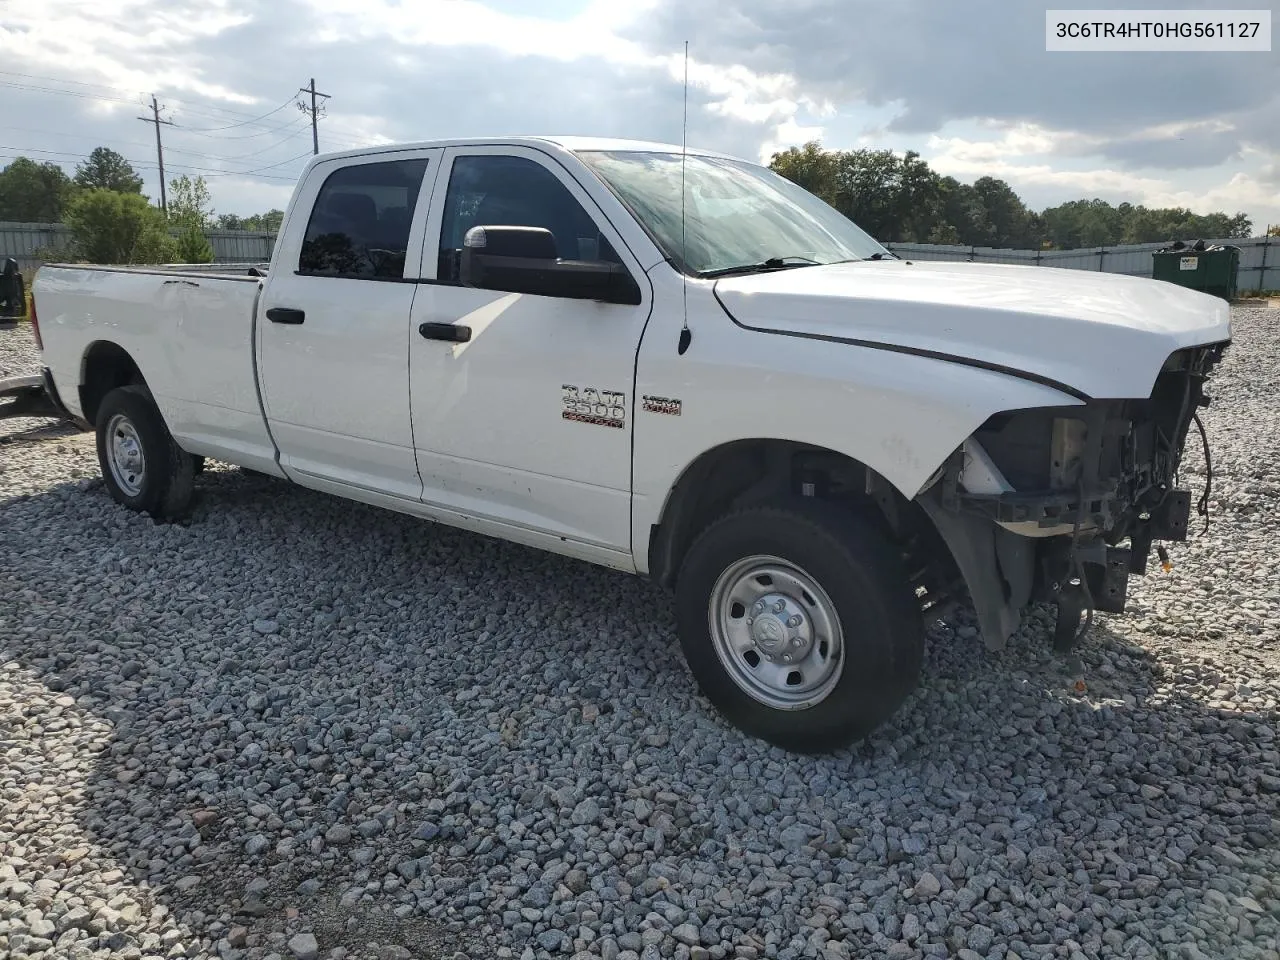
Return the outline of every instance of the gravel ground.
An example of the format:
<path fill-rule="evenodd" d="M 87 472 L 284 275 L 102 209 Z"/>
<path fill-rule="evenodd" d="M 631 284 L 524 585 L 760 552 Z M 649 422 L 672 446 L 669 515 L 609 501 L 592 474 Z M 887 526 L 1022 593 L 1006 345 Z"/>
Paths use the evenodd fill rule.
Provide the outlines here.
<path fill-rule="evenodd" d="M 1214 449 L 1213 526 L 1173 551 L 1176 571 L 1136 581 L 1131 616 L 1101 617 L 1075 663 L 1048 656 L 1048 618 L 1040 614 L 1001 655 L 983 653 L 967 615 L 932 630 L 923 687 L 891 725 L 856 750 L 825 758 L 792 757 L 729 730 L 698 695 L 677 651 L 666 594 L 639 580 L 210 465 L 190 523 L 163 526 L 114 506 L 100 485 L 90 437 L 13 421 L 0 429 L 0 957 L 434 958 L 471 957 L 740 958 L 1280 958 L 1280 656 L 1280 583 L 1270 526 L 1280 491 L 1280 311 L 1238 307 L 1237 334 L 1205 417 Z M 24 329 L 0 334 L 0 375 L 27 370 L 35 357 Z M 1205 473 L 1195 452 L 1184 468 L 1197 491 Z"/>

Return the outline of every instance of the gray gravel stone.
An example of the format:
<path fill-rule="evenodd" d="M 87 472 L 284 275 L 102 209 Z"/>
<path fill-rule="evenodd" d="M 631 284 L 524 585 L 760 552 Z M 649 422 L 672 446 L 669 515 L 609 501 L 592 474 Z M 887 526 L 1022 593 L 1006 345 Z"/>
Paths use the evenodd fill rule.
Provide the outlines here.
<path fill-rule="evenodd" d="M 583 825 L 596 823 L 601 818 L 601 811 L 598 803 L 594 799 L 588 798 L 578 803 L 573 810 L 571 819 L 574 824 Z"/>
<path fill-rule="evenodd" d="M 941 883 L 931 872 L 924 872 L 914 886 L 914 892 L 917 897 L 924 899 L 935 897 L 941 892 Z"/>
<path fill-rule="evenodd" d="M 1236 307 L 1234 344 L 1202 410 L 1213 453 L 1212 526 L 1169 548 L 1176 569 L 1131 580 L 1129 616 L 1100 615 L 1073 662 L 1050 656 L 1053 612 L 1038 609 L 1001 654 L 983 651 L 967 609 L 930 628 L 922 689 L 893 721 L 853 750 L 831 757 L 792 757 L 739 735 L 711 714 L 674 655 L 668 596 L 642 581 L 290 487 L 209 461 L 190 523 L 156 524 L 118 508 L 99 485 L 91 436 L 33 421 L 0 421 L 0 831 L 0 948 L 82 960 L 291 957 L 302 928 L 356 960 L 423 945 L 424 956 L 737 958 L 974 957 L 1216 957 L 1275 960 L 1280 930 L 1280 582 L 1269 520 L 1280 506 L 1280 312 Z M 0 376 L 28 371 L 37 361 L 28 333 L 0 330 Z M 1206 470 L 1194 436 L 1181 474 L 1198 498 Z"/>
<path fill-rule="evenodd" d="M 675 927 L 672 931 L 672 936 L 681 943 L 690 946 L 700 943 L 700 935 L 698 929 L 694 924 L 686 923 Z"/>
<path fill-rule="evenodd" d="M 537 939 L 540 946 L 545 950 L 559 950 L 564 938 L 563 932 L 553 929 L 549 929 L 538 934 Z"/>
<path fill-rule="evenodd" d="M 299 933 L 291 937 L 288 942 L 288 948 L 297 960 L 315 960 L 318 955 L 318 945 L 315 935 L 308 933 Z"/>

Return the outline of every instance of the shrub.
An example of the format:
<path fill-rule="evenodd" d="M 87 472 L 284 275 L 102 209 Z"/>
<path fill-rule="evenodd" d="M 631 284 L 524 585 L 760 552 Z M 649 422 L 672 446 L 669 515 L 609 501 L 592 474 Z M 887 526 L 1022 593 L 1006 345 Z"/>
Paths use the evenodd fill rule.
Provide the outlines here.
<path fill-rule="evenodd" d="M 193 264 L 200 263 L 211 263 L 214 259 L 214 251 L 210 242 L 203 232 L 196 225 L 188 225 L 180 231 L 177 237 L 175 257 L 176 262 Z"/>
<path fill-rule="evenodd" d="M 70 204 L 65 219 L 71 229 L 77 253 L 89 262 L 101 264 L 130 264 L 172 262 L 175 255 L 175 244 L 167 234 L 164 216 L 141 195 L 120 193 L 105 189 L 92 189 L 81 192 Z"/>

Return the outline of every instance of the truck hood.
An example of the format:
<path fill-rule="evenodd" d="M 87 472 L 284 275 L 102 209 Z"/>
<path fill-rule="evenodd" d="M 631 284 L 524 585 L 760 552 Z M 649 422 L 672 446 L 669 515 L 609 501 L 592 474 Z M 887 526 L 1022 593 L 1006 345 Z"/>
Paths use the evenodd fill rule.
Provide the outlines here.
<path fill-rule="evenodd" d="M 746 328 L 921 354 L 1011 372 L 1097 398 L 1141 398 L 1149 396 L 1158 373 L 1171 353 L 1182 348 L 1221 342 L 1230 338 L 1230 309 L 1224 300 L 1161 281 L 1097 272 L 1030 266 L 949 262 L 861 261 L 784 270 L 717 280 L 714 293 L 735 322 Z"/>

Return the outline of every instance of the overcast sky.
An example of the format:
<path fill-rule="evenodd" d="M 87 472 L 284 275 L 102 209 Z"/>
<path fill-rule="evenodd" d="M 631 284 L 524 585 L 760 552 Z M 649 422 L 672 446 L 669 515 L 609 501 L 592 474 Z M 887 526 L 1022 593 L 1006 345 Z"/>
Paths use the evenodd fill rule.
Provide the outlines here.
<path fill-rule="evenodd" d="M 153 128 L 137 119 L 154 91 L 174 125 L 163 127 L 168 173 L 205 174 L 218 212 L 248 214 L 283 205 L 311 147 L 308 120 L 291 102 L 311 76 L 331 98 L 320 127 L 321 151 L 381 142 L 490 134 L 594 134 L 680 141 L 683 42 L 690 40 L 689 143 L 765 161 L 773 150 L 817 138 L 830 148 L 917 149 L 937 170 L 968 181 L 987 174 L 1004 178 L 1035 208 L 1082 197 L 1249 213 L 1257 231 L 1280 220 L 1280 53 L 1046 53 L 1044 5 L 1022 0 L 262 0 L 5 0 L 0 3 L 0 165 L 21 153 L 69 168 L 98 144 L 121 151 L 158 194 Z M 1273 8 L 1277 0 L 1127 2 L 1126 7 Z M 1054 9 L 1108 5 L 1053 0 Z"/>

